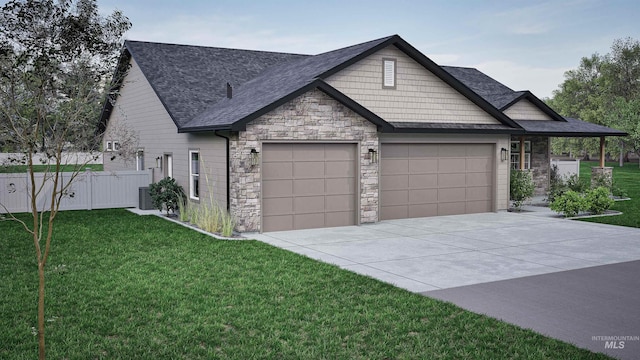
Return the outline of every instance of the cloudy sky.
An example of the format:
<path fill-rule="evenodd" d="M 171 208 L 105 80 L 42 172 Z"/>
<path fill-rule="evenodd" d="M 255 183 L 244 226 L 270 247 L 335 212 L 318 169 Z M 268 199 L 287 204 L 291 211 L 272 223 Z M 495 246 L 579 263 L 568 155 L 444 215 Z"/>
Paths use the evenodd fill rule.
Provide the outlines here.
<path fill-rule="evenodd" d="M 557 0 L 545 1 L 497 0 L 325 0 L 319 1 L 291 0 L 97 0 L 101 9 L 105 14 L 119 8 L 132 21 L 133 26 L 126 36 L 130 40 L 137 40 L 310 54 L 316 54 L 394 34 L 398 34 L 438 64 L 475 67 L 515 90 L 530 90 L 539 97 L 549 97 L 562 81 L 564 72 L 578 66 L 581 58 L 596 53 L 607 54 L 614 39 L 629 37 L 640 40 L 640 0 Z"/>

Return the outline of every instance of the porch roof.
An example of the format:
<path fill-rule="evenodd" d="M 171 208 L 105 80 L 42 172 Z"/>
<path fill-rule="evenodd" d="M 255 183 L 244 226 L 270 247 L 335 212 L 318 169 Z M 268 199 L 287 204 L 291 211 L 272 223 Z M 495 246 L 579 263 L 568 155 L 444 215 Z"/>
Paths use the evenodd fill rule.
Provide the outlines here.
<path fill-rule="evenodd" d="M 626 132 L 604 126 L 591 123 L 577 119 L 565 117 L 565 121 L 551 121 L 529 120 L 515 120 L 515 122 L 525 130 L 525 135 L 549 136 L 554 137 L 590 137 L 613 136 L 628 136 Z"/>

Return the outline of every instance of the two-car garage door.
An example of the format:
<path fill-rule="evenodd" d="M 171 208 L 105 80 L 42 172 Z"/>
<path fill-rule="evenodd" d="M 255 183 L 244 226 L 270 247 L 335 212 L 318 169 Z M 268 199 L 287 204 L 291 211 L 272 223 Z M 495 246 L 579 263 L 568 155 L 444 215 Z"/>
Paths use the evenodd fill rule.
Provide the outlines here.
<path fill-rule="evenodd" d="M 494 145 L 490 144 L 382 144 L 381 153 L 381 220 L 392 219 L 487 212 L 493 211 L 493 203 Z"/>

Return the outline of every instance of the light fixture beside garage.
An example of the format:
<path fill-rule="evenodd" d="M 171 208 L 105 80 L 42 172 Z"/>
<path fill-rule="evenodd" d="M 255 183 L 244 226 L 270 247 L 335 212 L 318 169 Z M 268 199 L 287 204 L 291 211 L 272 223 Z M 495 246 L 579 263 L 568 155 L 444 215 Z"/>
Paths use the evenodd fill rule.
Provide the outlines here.
<path fill-rule="evenodd" d="M 506 161 L 508 158 L 508 151 L 507 149 L 503 147 L 501 150 L 501 161 Z"/>
<path fill-rule="evenodd" d="M 259 163 L 259 152 L 254 148 L 252 148 L 250 152 L 250 157 L 251 165 L 253 166 L 257 166 Z"/>
<path fill-rule="evenodd" d="M 369 150 L 368 148 L 368 153 L 367 157 L 371 162 L 372 163 L 377 163 L 378 161 L 378 154 L 376 150 L 370 148 Z"/>

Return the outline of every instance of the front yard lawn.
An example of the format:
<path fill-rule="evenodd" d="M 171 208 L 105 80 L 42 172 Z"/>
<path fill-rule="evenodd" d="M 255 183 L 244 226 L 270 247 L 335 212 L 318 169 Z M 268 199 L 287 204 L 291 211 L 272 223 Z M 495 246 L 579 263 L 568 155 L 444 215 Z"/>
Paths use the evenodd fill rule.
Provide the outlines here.
<path fill-rule="evenodd" d="M 50 359 L 365 359 L 603 359 L 607 357 L 435 300 L 255 241 L 220 241 L 154 216 L 138 216 L 123 210 L 63 211 L 58 217 L 52 252 L 47 267 L 47 352 Z M 36 326 L 36 299 L 37 279 L 33 245 L 16 223 L 0 222 L 0 359 L 33 359 L 37 353 L 37 341 L 31 330 Z"/>
<path fill-rule="evenodd" d="M 619 167 L 617 162 L 615 163 L 607 163 L 606 166 L 613 167 L 614 186 L 615 185 L 625 191 L 627 195 L 632 200 L 623 201 L 619 201 L 611 208 L 623 213 L 622 215 L 582 219 L 580 220 L 585 221 L 609 224 L 633 227 L 640 227 L 640 169 L 637 162 L 631 163 L 625 163 L 623 167 Z M 582 161 L 580 165 L 580 177 L 590 181 L 592 167 L 598 166 L 598 162 L 586 162 Z"/>

